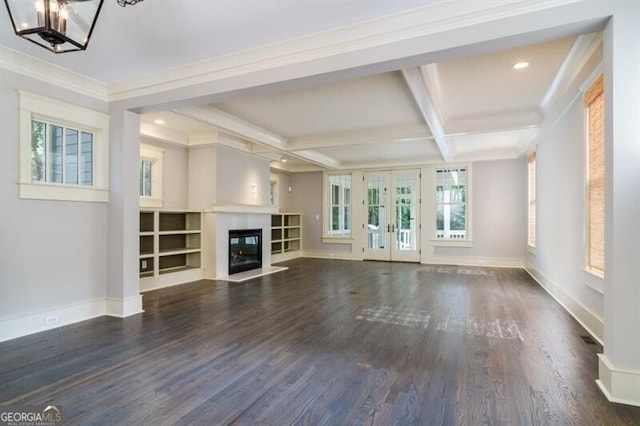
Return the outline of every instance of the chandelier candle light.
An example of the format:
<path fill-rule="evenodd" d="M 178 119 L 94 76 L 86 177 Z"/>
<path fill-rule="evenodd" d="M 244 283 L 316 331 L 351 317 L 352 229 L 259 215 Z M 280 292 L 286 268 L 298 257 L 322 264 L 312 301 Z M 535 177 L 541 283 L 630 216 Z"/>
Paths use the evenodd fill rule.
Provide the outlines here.
<path fill-rule="evenodd" d="M 55 53 L 60 53 L 85 50 L 88 44 L 104 0 L 5 0 L 6 5 L 16 34 L 30 41 Z M 119 6 L 134 5 L 143 0 L 117 0 Z"/>

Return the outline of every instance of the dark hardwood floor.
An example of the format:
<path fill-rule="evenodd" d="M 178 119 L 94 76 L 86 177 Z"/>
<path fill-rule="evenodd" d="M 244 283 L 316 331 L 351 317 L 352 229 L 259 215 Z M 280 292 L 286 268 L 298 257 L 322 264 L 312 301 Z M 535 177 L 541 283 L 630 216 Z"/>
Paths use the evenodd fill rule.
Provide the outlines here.
<path fill-rule="evenodd" d="M 285 263 L 289 270 L 240 284 L 205 281 L 144 293 L 144 314 L 124 319 L 103 317 L 0 344 L 0 404 L 53 404 L 61 406 L 65 424 L 165 425 L 174 424 L 449 425 L 640 425 L 640 408 L 608 403 L 596 387 L 598 345 L 584 343 L 585 331 L 522 270 L 433 266 L 412 264 L 299 259 Z"/>

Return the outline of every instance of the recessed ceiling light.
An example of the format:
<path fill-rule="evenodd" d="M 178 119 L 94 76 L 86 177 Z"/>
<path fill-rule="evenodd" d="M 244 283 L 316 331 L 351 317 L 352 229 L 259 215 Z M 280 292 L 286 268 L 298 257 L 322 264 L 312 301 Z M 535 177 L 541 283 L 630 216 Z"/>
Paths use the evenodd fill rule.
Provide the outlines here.
<path fill-rule="evenodd" d="M 281 162 L 286 163 L 287 161 L 287 159 L 286 158 L 282 158 L 281 161 Z"/>
<path fill-rule="evenodd" d="M 158 119 L 154 120 L 154 123 L 158 125 L 164 125 L 165 123 L 165 121 L 161 119 Z"/>
<path fill-rule="evenodd" d="M 521 70 L 527 68 L 530 64 L 529 62 L 525 61 L 519 61 L 513 65 L 513 69 L 517 70 Z"/>

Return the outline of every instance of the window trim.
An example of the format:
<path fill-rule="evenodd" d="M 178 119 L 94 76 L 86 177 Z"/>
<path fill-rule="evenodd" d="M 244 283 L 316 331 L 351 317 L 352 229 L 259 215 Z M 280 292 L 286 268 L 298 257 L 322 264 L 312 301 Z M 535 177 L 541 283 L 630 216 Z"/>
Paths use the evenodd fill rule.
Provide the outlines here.
<path fill-rule="evenodd" d="M 453 247 L 464 247 L 468 248 L 473 246 L 472 229 L 473 190 L 472 189 L 472 163 L 453 163 L 449 164 L 437 165 L 433 167 L 431 172 L 432 188 L 429 198 L 430 209 L 433 215 L 433 220 L 430 226 L 430 241 L 434 246 Z M 438 204 L 436 200 L 437 180 L 437 174 L 438 170 L 455 169 L 459 169 L 464 167 L 467 171 L 467 182 L 465 208 L 466 234 L 464 239 L 437 238 L 436 234 L 437 230 L 436 220 L 437 214 L 437 208 Z"/>
<path fill-rule="evenodd" d="M 20 136 L 19 193 L 20 198 L 29 199 L 98 202 L 109 202 L 108 182 L 109 138 L 109 116 L 103 113 L 44 96 L 28 91 L 18 90 L 20 101 Z M 93 151 L 93 186 L 88 186 L 38 181 L 32 181 L 31 168 L 31 154 L 32 120 L 58 124 L 78 130 L 94 134 Z"/>
<path fill-rule="evenodd" d="M 354 239 L 353 232 L 353 172 L 337 172 L 333 173 L 323 172 L 323 210 L 325 217 L 323 221 L 323 242 L 328 242 L 351 241 Z M 329 180 L 330 176 L 349 176 L 351 181 L 350 192 L 350 202 L 348 205 L 350 212 L 350 223 L 348 235 L 344 233 L 338 234 L 332 234 L 329 224 L 333 205 L 330 198 L 331 194 L 329 186 Z M 347 207 L 347 205 L 343 203 L 342 207 Z"/>
<path fill-rule="evenodd" d="M 163 206 L 163 167 L 164 149 L 159 148 L 151 145 L 141 144 L 140 147 L 140 160 L 150 160 L 152 165 L 151 168 L 152 179 L 151 184 L 151 196 L 146 196 L 140 195 L 140 199 L 139 203 L 140 207 L 150 208 Z"/>

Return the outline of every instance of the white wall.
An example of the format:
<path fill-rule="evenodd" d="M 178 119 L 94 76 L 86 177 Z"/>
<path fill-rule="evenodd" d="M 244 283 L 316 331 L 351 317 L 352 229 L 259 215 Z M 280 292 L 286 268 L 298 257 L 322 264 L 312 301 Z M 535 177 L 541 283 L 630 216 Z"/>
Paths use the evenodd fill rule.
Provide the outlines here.
<path fill-rule="evenodd" d="M 584 271 L 585 263 L 586 202 L 585 183 L 585 160 L 584 111 L 581 97 L 577 97 L 564 114 L 552 127 L 544 129 L 542 136 L 538 138 L 537 157 L 537 245 L 535 254 L 527 253 L 529 268 L 536 277 L 546 285 L 559 290 L 559 298 L 568 297 L 580 305 L 601 323 L 591 324 L 593 320 L 586 317 L 581 320 L 602 340 L 603 296 L 593 288 L 603 288 L 602 280 Z M 571 300 L 566 300 L 562 303 L 569 304 Z"/>
<path fill-rule="evenodd" d="M 217 149 L 217 162 L 216 166 L 217 180 L 217 194 L 216 203 L 221 204 L 238 204 L 264 206 L 269 205 L 269 193 L 270 169 L 269 160 L 219 145 Z"/>
<path fill-rule="evenodd" d="M 94 302 L 103 301 L 106 295 L 107 203 L 99 203 L 28 200 L 18 198 L 19 118 L 19 101 L 17 89 L 26 89 L 47 96 L 107 113 L 107 104 L 0 69 L 0 126 L 2 130 L 0 166 L 0 340 L 15 337 L 17 332 L 23 334 L 47 328 L 44 321 L 46 315 L 58 314 L 59 320 L 54 326 L 105 313 L 92 311 Z M 79 318 L 74 316 L 83 306 L 87 308 Z"/>
<path fill-rule="evenodd" d="M 480 162 L 472 163 L 472 247 L 434 247 L 428 262 L 480 264 L 493 264 L 497 266 L 519 263 L 525 257 L 526 236 L 527 172 L 525 159 Z M 431 224 L 423 222 L 422 229 L 431 230 Z"/>
<path fill-rule="evenodd" d="M 200 147 L 193 147 L 188 150 L 188 206 L 190 210 L 204 210 L 209 209 L 215 204 L 217 197 L 217 176 L 216 172 L 217 160 L 217 147 L 213 146 L 204 146 Z"/>
<path fill-rule="evenodd" d="M 499 161 L 473 163 L 473 207 L 472 212 L 473 234 L 473 246 L 468 248 L 454 247 L 423 247 L 423 261 L 434 262 L 506 266 L 521 266 L 525 255 L 526 235 L 527 172 L 525 159 Z M 354 239 L 352 243 L 340 244 L 322 243 L 322 221 L 324 217 L 324 204 L 322 199 L 323 174 L 319 172 L 293 173 L 291 177 L 293 210 L 302 214 L 302 249 L 305 254 L 322 256 L 361 259 L 362 255 L 360 248 L 364 243 L 358 230 L 362 229 L 362 215 L 353 213 L 353 221 Z M 430 234 L 430 223 L 426 223 L 424 218 L 428 215 L 423 212 L 422 234 Z M 354 209 L 362 203 L 355 194 L 363 194 L 354 187 Z M 424 172 L 422 176 L 423 185 L 427 185 L 432 173 Z M 423 199 L 423 209 L 429 204 Z"/>
<path fill-rule="evenodd" d="M 324 255 L 328 257 L 338 254 L 336 257 L 351 257 L 351 252 L 352 244 L 328 244 L 322 242 L 323 222 L 325 215 L 323 209 L 323 172 L 306 172 L 302 173 L 294 173 L 291 177 L 292 195 L 292 211 L 301 213 L 302 250 L 305 254 L 312 255 Z"/>

